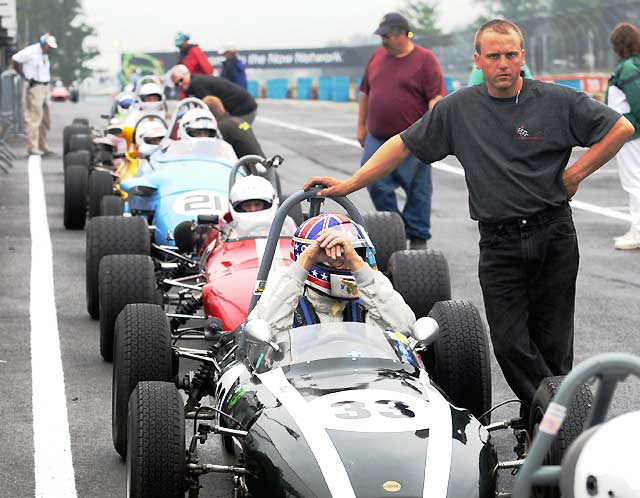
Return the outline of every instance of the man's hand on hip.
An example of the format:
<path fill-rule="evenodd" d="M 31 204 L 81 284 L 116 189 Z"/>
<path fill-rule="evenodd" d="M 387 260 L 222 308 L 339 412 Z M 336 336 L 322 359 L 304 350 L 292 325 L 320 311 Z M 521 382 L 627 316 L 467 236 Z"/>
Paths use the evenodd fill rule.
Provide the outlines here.
<path fill-rule="evenodd" d="M 365 147 L 364 146 L 365 141 L 367 132 L 366 125 L 362 124 L 358 124 L 357 129 L 357 139 L 361 146 Z"/>

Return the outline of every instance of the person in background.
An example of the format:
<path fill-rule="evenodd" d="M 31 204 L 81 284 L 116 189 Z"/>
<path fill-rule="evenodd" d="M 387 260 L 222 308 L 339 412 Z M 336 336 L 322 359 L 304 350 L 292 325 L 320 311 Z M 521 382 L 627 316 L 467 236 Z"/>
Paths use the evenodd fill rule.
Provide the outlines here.
<path fill-rule="evenodd" d="M 209 95 L 218 97 L 222 102 L 228 113 L 252 124 L 257 112 L 257 104 L 254 98 L 243 88 L 223 78 L 213 76 L 198 74 L 192 74 L 186 66 L 182 65 L 176 65 L 168 72 L 172 83 L 188 96 L 192 96 L 201 99 Z"/>
<path fill-rule="evenodd" d="M 220 76 L 246 89 L 247 89 L 247 81 L 244 61 L 239 58 L 237 48 L 234 43 L 229 42 L 225 46 L 219 53 L 223 55 L 225 59 L 222 64 L 222 71 Z"/>
<path fill-rule="evenodd" d="M 224 138 L 233 148 L 238 158 L 248 155 L 257 155 L 265 157 L 264 153 L 255 135 L 251 126 L 248 122 L 232 116 L 226 111 L 222 102 L 218 97 L 212 96 L 207 96 L 203 99 L 216 119 L 218 125 L 218 129 Z"/>
<path fill-rule="evenodd" d="M 446 93 L 442 71 L 433 53 L 411 41 L 413 36 L 406 18 L 396 12 L 385 15 L 374 33 L 382 37 L 382 46 L 375 51 L 366 68 L 360 88 L 357 130 L 357 138 L 363 149 L 361 164 L 365 164 L 368 160 L 388 139 L 404 130 L 414 123 Z M 369 193 L 376 210 L 401 213 L 410 249 L 425 249 L 431 236 L 430 226 L 432 186 L 431 179 L 431 165 L 422 162 L 411 154 L 399 168 L 368 186 Z M 407 197 L 403 211 L 399 211 L 395 191 L 399 186 L 404 190 Z"/>
<path fill-rule="evenodd" d="M 50 64 L 48 55 L 50 50 L 58 47 L 55 37 L 47 33 L 42 35 L 37 43 L 27 46 L 12 56 L 12 65 L 14 69 L 26 82 L 25 114 L 28 155 L 55 155 L 48 147 L 47 138 L 51 123 L 48 102 L 50 95 Z"/>
<path fill-rule="evenodd" d="M 197 74 L 212 75 L 213 69 L 207 57 L 197 44 L 189 44 L 190 36 L 181 32 L 178 32 L 175 37 L 175 46 L 179 49 L 178 64 L 182 64 L 186 66 L 192 74 Z"/>
<path fill-rule="evenodd" d="M 634 127 L 626 118 L 582 92 L 563 86 L 520 77 L 520 70 L 525 61 L 524 38 L 518 26 L 508 21 L 496 19 L 481 26 L 475 37 L 475 64 L 484 71 L 485 84 L 460 89 L 441 100 L 411 127 L 387 141 L 351 178 L 342 181 L 328 177 L 314 177 L 307 181 L 305 189 L 319 183 L 329 186 L 319 194 L 330 196 L 347 195 L 389 174 L 412 153 L 427 164 L 454 154 L 462 165 L 469 194 L 470 217 L 478 222 L 480 236 L 478 273 L 495 355 L 507 382 L 521 402 L 521 416 L 527 417 L 536 389 L 545 377 L 565 375 L 572 369 L 573 359 L 575 294 L 579 262 L 578 243 L 569 202 L 584 179 L 612 158 L 634 132 Z M 574 146 L 590 147 L 571 166 L 566 168 Z"/>
<path fill-rule="evenodd" d="M 615 110 L 623 114 L 634 126 L 636 131 L 621 148 L 616 156 L 620 178 L 623 189 L 629 194 L 629 205 L 631 217 L 631 225 L 627 233 L 614 239 L 614 249 L 625 250 L 640 249 L 640 32 L 636 26 L 628 23 L 619 23 L 610 34 L 610 40 L 613 50 L 620 60 L 614 72 L 609 81 L 606 103 Z"/>

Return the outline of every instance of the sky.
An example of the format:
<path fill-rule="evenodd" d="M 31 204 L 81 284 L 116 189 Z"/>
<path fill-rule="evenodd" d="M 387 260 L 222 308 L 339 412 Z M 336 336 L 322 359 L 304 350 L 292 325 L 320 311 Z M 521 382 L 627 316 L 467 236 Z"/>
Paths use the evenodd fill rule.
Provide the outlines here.
<path fill-rule="evenodd" d="M 404 0 L 239 0 L 222 2 L 217 0 L 82 0 L 86 21 L 97 29 L 98 35 L 94 43 L 101 50 L 101 56 L 95 59 L 93 67 L 119 68 L 119 53 L 124 52 L 158 52 L 175 50 L 173 39 L 176 32 L 181 31 L 190 34 L 192 43 L 197 43 L 205 50 L 217 50 L 230 41 L 235 43 L 240 51 L 245 49 L 294 48 L 312 48 L 346 42 L 357 36 L 366 36 L 373 32 L 385 13 L 398 10 L 404 4 Z M 476 2 L 469 0 L 441 0 L 438 15 L 441 27 L 445 32 L 472 21 L 481 11 Z M 375 42 L 377 37 L 371 36 L 371 41 Z"/>

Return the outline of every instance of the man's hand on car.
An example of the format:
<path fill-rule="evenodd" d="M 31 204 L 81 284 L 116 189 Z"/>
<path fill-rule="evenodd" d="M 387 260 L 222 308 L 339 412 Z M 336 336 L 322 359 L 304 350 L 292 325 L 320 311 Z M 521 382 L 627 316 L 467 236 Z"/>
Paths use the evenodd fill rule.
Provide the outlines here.
<path fill-rule="evenodd" d="M 327 187 L 320 191 L 317 195 L 328 196 L 344 196 L 352 192 L 354 190 L 350 190 L 346 180 L 339 180 L 333 177 L 321 176 L 314 176 L 307 181 L 303 187 L 306 192 L 319 184 L 323 185 Z"/>

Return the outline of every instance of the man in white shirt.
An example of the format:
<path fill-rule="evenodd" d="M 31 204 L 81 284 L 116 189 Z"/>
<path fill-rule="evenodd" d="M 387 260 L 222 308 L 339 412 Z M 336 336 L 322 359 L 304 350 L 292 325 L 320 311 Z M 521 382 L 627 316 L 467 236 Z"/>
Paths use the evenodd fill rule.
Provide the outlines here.
<path fill-rule="evenodd" d="M 12 64 L 14 69 L 25 81 L 27 86 L 25 104 L 25 118 L 27 130 L 27 145 L 29 154 L 42 155 L 48 155 L 52 154 L 47 145 L 47 135 L 50 128 L 50 118 L 48 102 L 50 95 L 50 66 L 48 53 L 51 48 L 57 48 L 57 43 L 55 37 L 47 33 L 41 37 L 38 43 L 26 47 L 12 56 Z"/>

